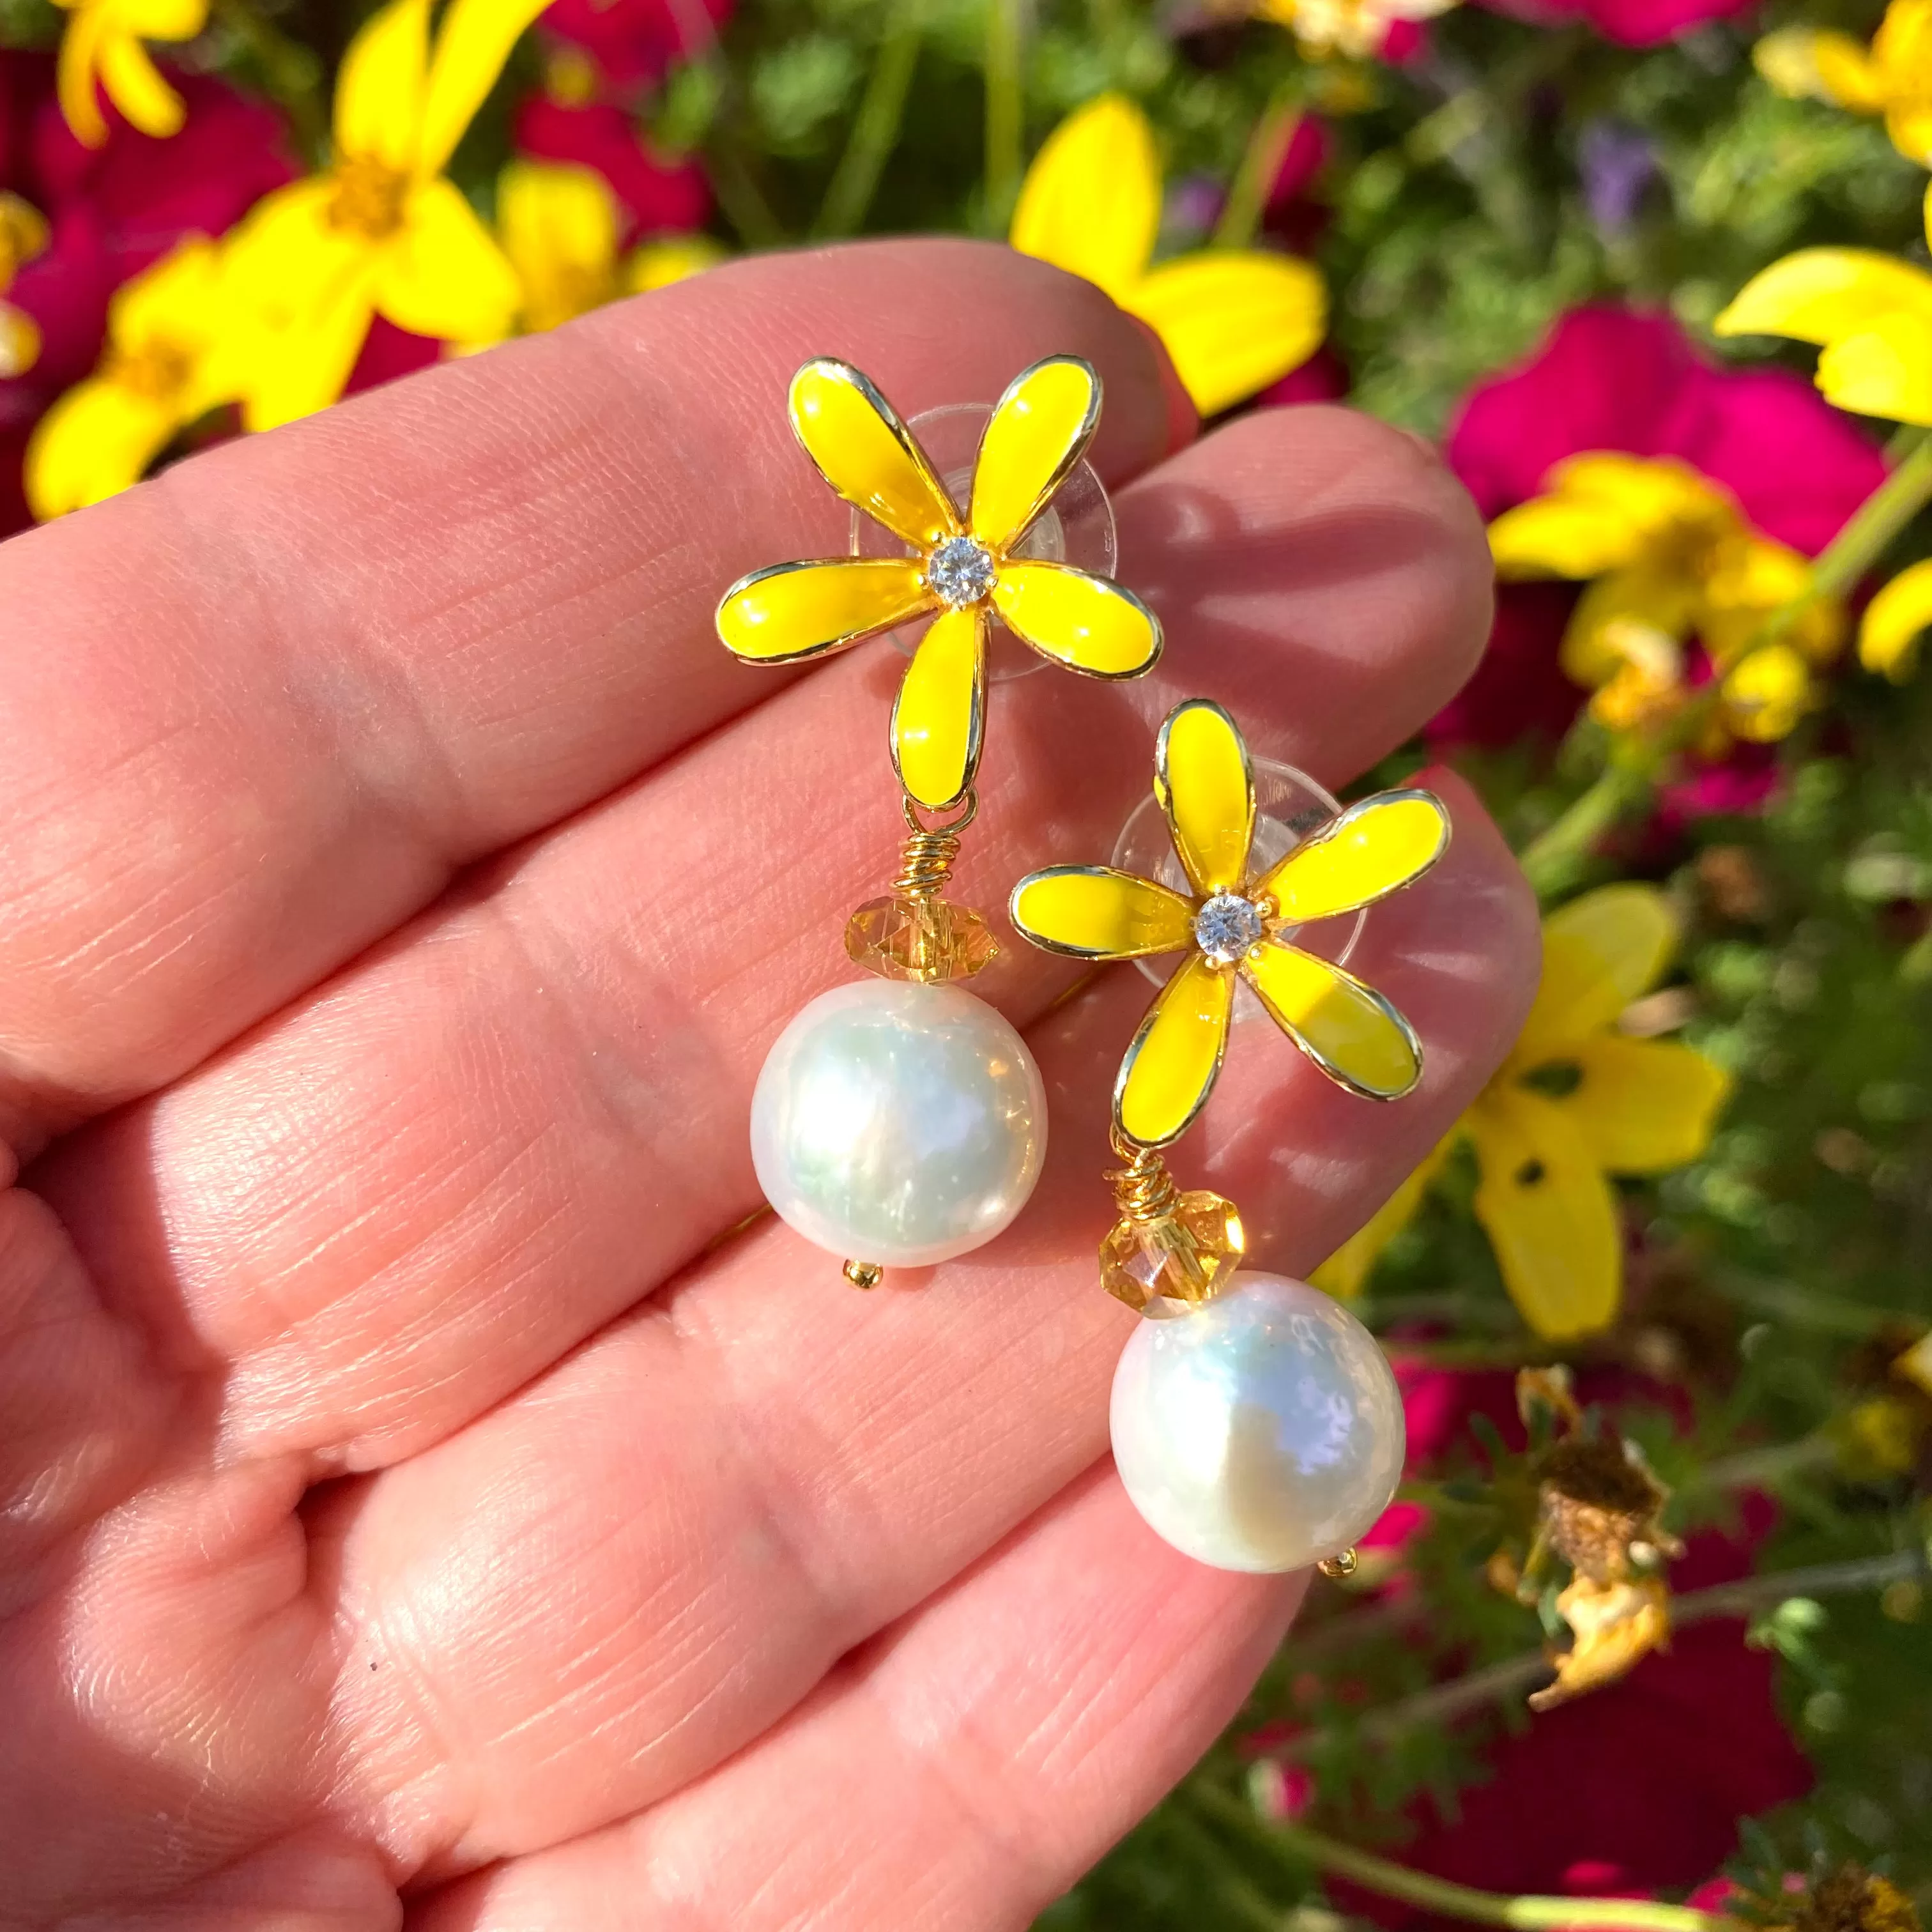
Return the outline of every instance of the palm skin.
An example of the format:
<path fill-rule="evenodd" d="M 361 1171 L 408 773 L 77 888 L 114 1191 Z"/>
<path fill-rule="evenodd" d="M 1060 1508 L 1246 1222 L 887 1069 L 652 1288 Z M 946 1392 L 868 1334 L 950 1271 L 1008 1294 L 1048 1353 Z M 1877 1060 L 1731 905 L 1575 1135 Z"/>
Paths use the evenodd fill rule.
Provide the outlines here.
<path fill-rule="evenodd" d="M 1408 439 L 1336 410 L 1264 412 L 1199 439 L 1150 339 L 1090 287 L 1002 250 L 932 242 L 752 260 L 221 451 L 1 550 L 0 1126 L 19 1165 L 0 1232 L 0 1928 L 82 1932 L 604 1932 L 630 1928 L 1018 1928 L 1172 1784 L 1231 1716 L 1291 1616 L 1301 1583 L 1199 1569 L 1142 1527 L 1105 1462 L 1106 1381 L 1130 1316 L 1095 1286 L 1111 1074 L 1148 989 L 1121 969 L 1061 1002 L 1078 968 L 1016 946 L 977 985 L 1029 1033 L 1051 1094 L 1053 1152 L 1028 1212 L 992 1247 L 864 1297 L 757 1205 L 745 1116 L 764 1048 L 799 1005 L 845 977 L 840 922 L 887 875 L 898 832 L 884 725 L 901 660 L 874 644 L 800 674 L 746 671 L 710 635 L 719 587 L 772 558 L 842 548 L 844 517 L 790 442 L 781 404 L 790 369 L 828 350 L 864 366 L 905 412 L 997 394 L 1017 368 L 1057 350 L 1094 361 L 1108 397 L 1096 460 L 1115 492 L 1124 577 L 1160 611 L 1171 648 L 1142 685 L 1046 676 L 996 694 L 962 895 L 991 908 L 1029 867 L 1105 850 L 1144 784 L 1154 724 L 1182 694 L 1220 698 L 1267 754 L 1342 783 L 1416 728 L 1467 674 L 1487 622 L 1487 554 L 1467 500 Z M 1466 790 L 1433 776 L 1457 817 L 1450 857 L 1373 920 L 1360 968 L 1414 1020 L 1431 1055 L 1424 1088 L 1389 1110 L 1341 1095 L 1271 1036 L 1235 1054 L 1183 1168 L 1241 1202 L 1261 1264 L 1304 1271 L 1361 1221 L 1476 1090 L 1520 1020 L 1535 973 L 1534 916 L 1502 844 Z"/>

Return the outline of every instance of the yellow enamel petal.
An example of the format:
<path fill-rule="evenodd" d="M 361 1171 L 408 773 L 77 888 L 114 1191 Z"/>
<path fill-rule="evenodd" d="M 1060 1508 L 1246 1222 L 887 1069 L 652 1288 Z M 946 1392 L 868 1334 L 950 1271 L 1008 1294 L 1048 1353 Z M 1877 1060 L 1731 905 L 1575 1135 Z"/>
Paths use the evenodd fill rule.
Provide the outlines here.
<path fill-rule="evenodd" d="M 1652 886 L 1624 882 L 1587 892 L 1552 913 L 1544 921 L 1542 977 L 1536 1000 L 1510 1059 L 1520 1068 L 1573 1054 L 1584 1041 L 1610 1027 L 1628 1004 L 1660 978 L 1677 940 L 1678 922 L 1664 896 Z"/>
<path fill-rule="evenodd" d="M 98 5 L 79 7 L 68 22 L 59 46 L 56 74 L 56 91 L 62 114 L 70 130 L 84 146 L 96 148 L 105 144 L 109 130 L 98 103 L 95 82 L 107 29 L 104 10 Z"/>
<path fill-rule="evenodd" d="M 421 118 L 428 60 L 429 0 L 393 0 L 367 20 L 349 44 L 337 82 L 334 109 L 334 136 L 338 159 L 370 160 L 398 172 L 407 172 L 414 159 Z"/>
<path fill-rule="evenodd" d="M 1707 1056 L 1680 1042 L 1632 1039 L 1606 1034 L 1580 1046 L 1573 1058 L 1579 1078 L 1573 1091 L 1552 1102 L 1570 1117 L 1592 1159 L 1610 1173 L 1634 1174 L 1660 1174 L 1691 1162 L 1705 1152 L 1732 1083 L 1729 1074 Z"/>
<path fill-rule="evenodd" d="M 928 628 L 902 681 L 892 719 L 893 760 L 904 789 L 918 803 L 936 810 L 955 804 L 973 782 L 980 754 L 985 698 L 986 616 L 982 606 L 941 611 Z"/>
<path fill-rule="evenodd" d="M 1814 248 L 1799 250 L 1776 262 L 1748 283 L 1712 326 L 1720 337 L 1755 333 L 1784 336 L 1823 344 L 1864 328 L 1875 315 L 1895 310 L 1932 317 L 1932 274 L 1892 256 L 1859 249 Z"/>
<path fill-rule="evenodd" d="M 427 76 L 414 164 L 419 177 L 440 173 L 502 73 L 515 43 L 542 11 L 550 0 L 452 0 L 441 21 Z"/>
<path fill-rule="evenodd" d="M 963 529 L 951 500 L 916 443 L 881 394 L 860 371 L 842 362 L 822 358 L 805 364 L 793 378 L 789 395 L 790 417 L 797 438 L 829 484 L 838 494 L 909 544 L 928 550 Z"/>
<path fill-rule="evenodd" d="M 100 49 L 100 78 L 107 94 L 125 118 L 140 132 L 156 138 L 168 138 L 180 130 L 186 115 L 182 98 L 164 79 L 139 40 L 118 34 L 104 38 Z"/>
<path fill-rule="evenodd" d="M 1340 1298 L 1352 1300 L 1361 1292 L 1386 1246 L 1407 1227 L 1420 1208 L 1427 1191 L 1460 1137 L 1460 1128 L 1443 1138 L 1365 1225 L 1308 1277 L 1312 1284 Z"/>
<path fill-rule="evenodd" d="M 1064 120 L 1040 148 L 1022 182 L 1008 238 L 1012 248 L 1088 279 L 1117 297 L 1140 277 L 1152 254 L 1160 218 L 1161 182 L 1151 127 L 1141 110 L 1120 94 L 1103 94 Z"/>
<path fill-rule="evenodd" d="M 1164 722 L 1156 740 L 1154 790 L 1165 814 L 1178 854 L 1196 891 L 1203 897 L 1237 889 L 1246 880 L 1256 806 L 1252 764 L 1244 740 L 1230 714 L 1212 700 L 1193 698 L 1177 706 Z"/>
<path fill-rule="evenodd" d="M 1899 311 L 1875 316 L 1868 326 L 1832 341 L 1820 354 L 1816 379 L 1820 392 L 1834 405 L 1847 410 L 1921 425 L 1932 424 L 1932 313 Z"/>
<path fill-rule="evenodd" d="M 1386 791 L 1353 805 L 1285 856 L 1258 882 L 1256 890 L 1273 896 L 1285 920 L 1296 924 L 1358 909 L 1414 880 L 1434 864 L 1448 846 L 1450 827 L 1446 809 L 1433 794 L 1418 788 Z"/>
<path fill-rule="evenodd" d="M 1190 943 L 1195 908 L 1190 900 L 1164 886 L 1110 867 L 1068 866 L 1051 868 L 1027 875 L 1016 886 L 1010 902 L 1010 916 L 1024 938 L 1046 950 L 1083 958 L 1121 959 L 1177 951 Z"/>
<path fill-rule="evenodd" d="M 1204 251 L 1160 265 L 1119 297 L 1121 304 L 1150 326 L 1160 338 L 1196 410 L 1204 416 L 1215 415 L 1276 381 L 1306 361 L 1321 344 L 1327 324 L 1327 291 L 1318 271 L 1306 262 L 1282 255 L 1229 249 Z"/>
<path fill-rule="evenodd" d="M 134 484 L 179 424 L 176 413 L 164 404 L 110 381 L 90 378 L 64 392 L 42 417 L 29 440 L 23 462 L 23 482 L 28 507 L 37 520 L 46 520 L 100 500 Z"/>
<path fill-rule="evenodd" d="M 1119 1070 L 1114 1101 L 1115 1124 L 1124 1135 L 1144 1147 L 1162 1147 L 1178 1138 L 1195 1119 L 1210 1092 L 1225 1053 L 1234 986 L 1233 974 L 1214 969 L 1198 952 L 1176 971 L 1142 1022 Z"/>
<path fill-rule="evenodd" d="M 784 564 L 752 573 L 726 592 L 715 619 L 721 640 L 737 656 L 756 662 L 781 663 L 824 656 L 932 608 L 916 560 L 837 559 Z"/>
<path fill-rule="evenodd" d="M 1365 1098 L 1396 1099 L 1414 1088 L 1421 1073 L 1422 1049 L 1412 1026 L 1383 995 L 1340 968 L 1291 946 L 1268 940 L 1249 953 L 1238 969 L 1258 994 L 1271 1016 L 1309 1058 L 1335 1082 Z"/>
<path fill-rule="evenodd" d="M 452 182 L 440 177 L 423 184 L 410 196 L 401 230 L 381 250 L 374 298 L 379 311 L 404 329 L 446 341 L 487 344 L 509 333 L 522 298 L 516 272 L 490 232 Z"/>
<path fill-rule="evenodd" d="M 1614 1318 L 1621 1298 L 1623 1254 L 1612 1189 L 1570 1122 L 1558 1106 L 1537 1095 L 1491 1088 L 1467 1117 L 1481 1172 L 1474 1208 L 1494 1248 L 1505 1286 L 1529 1326 L 1541 1336 L 1558 1340 L 1602 1329 Z"/>
<path fill-rule="evenodd" d="M 1066 566 L 1031 561 L 1007 562 L 999 569 L 992 594 L 994 605 L 1009 627 L 1030 646 L 1081 673 L 1108 679 L 1136 677 L 1151 668 L 1162 647 L 1160 622 L 1136 596 L 1118 585 Z"/>
<path fill-rule="evenodd" d="M 968 525 L 978 542 L 1001 553 L 1018 541 L 1086 452 L 1097 427 L 1101 406 L 1101 380 L 1090 364 L 1074 356 L 1053 356 L 1035 364 L 1018 376 L 1003 394 L 982 435 L 974 471 Z"/>
<path fill-rule="evenodd" d="M 498 230 L 502 247 L 521 283 L 524 325 L 532 332 L 548 331 L 614 294 L 620 217 L 615 196 L 602 174 L 585 166 L 518 160 L 508 164 L 500 175 L 496 200 Z"/>
<path fill-rule="evenodd" d="M 1861 622 L 1858 656 L 1866 668 L 1900 680 L 1910 674 L 1917 656 L 1914 648 L 1921 634 L 1932 625 L 1932 559 L 1912 565 L 1888 582 L 1874 597 Z"/>

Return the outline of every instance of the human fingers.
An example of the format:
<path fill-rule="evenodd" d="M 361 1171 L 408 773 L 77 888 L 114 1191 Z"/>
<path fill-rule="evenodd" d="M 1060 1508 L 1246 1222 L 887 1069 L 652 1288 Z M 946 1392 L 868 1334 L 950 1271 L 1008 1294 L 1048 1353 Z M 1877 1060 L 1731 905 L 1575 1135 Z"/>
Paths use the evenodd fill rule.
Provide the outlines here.
<path fill-rule="evenodd" d="M 1100 368 L 1108 395 L 1095 460 L 1114 482 L 1142 469 L 1190 430 L 1158 347 L 1093 286 L 1002 248 L 934 239 L 749 260 L 176 466 L 160 479 L 0 548 L 0 781 L 10 824 L 0 854 L 0 1137 L 18 1148 L 174 1078 L 428 902 L 458 868 L 573 811 L 780 686 L 716 649 L 710 622 L 720 586 L 757 564 L 845 547 L 845 517 L 790 442 L 782 406 L 788 377 L 807 356 L 836 350 L 872 372 L 904 412 L 998 394 L 1017 368 L 1050 352 L 1072 351 Z"/>

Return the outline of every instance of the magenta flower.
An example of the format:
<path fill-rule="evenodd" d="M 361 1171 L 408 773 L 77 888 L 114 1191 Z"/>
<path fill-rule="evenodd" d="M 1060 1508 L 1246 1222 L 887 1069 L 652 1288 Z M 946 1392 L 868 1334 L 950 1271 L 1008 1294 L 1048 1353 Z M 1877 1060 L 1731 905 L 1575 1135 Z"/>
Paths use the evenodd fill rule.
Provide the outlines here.
<path fill-rule="evenodd" d="M 543 17 L 548 31 L 588 52 L 607 82 L 622 89 L 658 81 L 673 64 L 701 53 L 732 10 L 732 0 L 693 0 L 682 5 L 676 0 L 556 0 Z"/>
<path fill-rule="evenodd" d="M 588 166 L 604 178 L 625 212 L 628 224 L 620 244 L 627 248 L 641 236 L 689 232 L 701 227 L 710 212 L 710 194 L 705 178 L 694 163 L 662 163 L 650 154 L 625 111 L 610 102 L 574 106 L 540 94 L 526 101 L 517 113 L 514 142 L 521 152 L 535 160 Z"/>
<path fill-rule="evenodd" d="M 1610 41 L 1628 47 L 1646 47 L 1660 44 L 1708 22 L 1736 17 L 1753 10 L 1757 0 L 1478 0 L 1490 10 L 1537 25 L 1553 26 L 1582 20 Z"/>

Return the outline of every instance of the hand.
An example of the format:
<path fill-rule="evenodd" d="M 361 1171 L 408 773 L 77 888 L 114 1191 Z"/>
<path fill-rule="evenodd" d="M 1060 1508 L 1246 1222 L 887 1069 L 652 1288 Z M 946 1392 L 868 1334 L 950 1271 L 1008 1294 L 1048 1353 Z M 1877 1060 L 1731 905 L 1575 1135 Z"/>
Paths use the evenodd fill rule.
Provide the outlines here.
<path fill-rule="evenodd" d="M 976 986 L 1029 1030 L 1051 1094 L 1052 1159 L 1022 1220 L 982 1252 L 864 1295 L 760 1207 L 746 1143 L 748 1091 L 769 1041 L 800 1004 L 843 979 L 842 920 L 890 876 L 900 829 L 885 724 L 902 658 L 876 643 L 798 674 L 737 664 L 712 635 L 715 599 L 746 568 L 844 546 L 845 516 L 790 440 L 784 386 L 808 353 L 852 358 L 905 411 L 984 398 L 1049 351 L 1090 358 L 1107 384 L 1096 462 L 1115 494 L 1123 578 L 1161 612 L 1170 647 L 1144 683 L 1101 684 L 1052 671 L 997 692 L 959 896 L 993 910 L 1027 868 L 1103 854 L 1148 778 L 1154 725 L 1184 694 L 1226 702 L 1256 747 L 1340 784 L 1417 729 L 1468 672 L 1487 624 L 1487 554 L 1468 500 L 1410 438 L 1335 409 L 1260 411 L 1200 440 L 1151 340 L 1092 288 L 998 248 L 917 242 L 750 260 L 212 454 L 0 550 L 0 1126 L 22 1166 L 0 1223 L 0 1925 L 121 1932 L 608 1932 L 650 1928 L 1021 1928 L 1179 1777 L 1231 1717 L 1294 1611 L 1302 1583 L 1198 1568 L 1144 1529 L 1105 1462 L 1107 1381 L 1132 1316 L 1097 1287 L 1107 1095 L 1148 986 L 1117 968 L 1060 1006 L 1078 969 L 1016 943 Z M 1333 1090 L 1266 1026 L 1244 1042 L 1179 1167 L 1240 1201 L 1262 1264 L 1304 1273 L 1358 1225 L 1450 1124 L 1501 1055 L 1537 973 L 1534 914 L 1505 850 L 1466 789 L 1434 776 L 1457 822 L 1444 864 L 1375 915 L 1360 959 L 1427 1043 L 1424 1088 L 1384 1109 Z"/>

